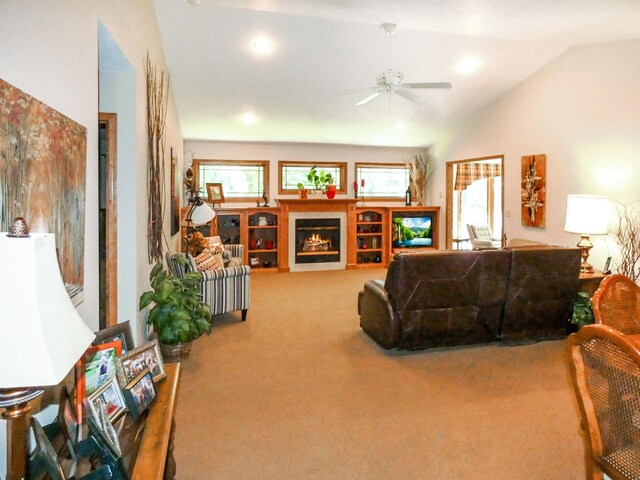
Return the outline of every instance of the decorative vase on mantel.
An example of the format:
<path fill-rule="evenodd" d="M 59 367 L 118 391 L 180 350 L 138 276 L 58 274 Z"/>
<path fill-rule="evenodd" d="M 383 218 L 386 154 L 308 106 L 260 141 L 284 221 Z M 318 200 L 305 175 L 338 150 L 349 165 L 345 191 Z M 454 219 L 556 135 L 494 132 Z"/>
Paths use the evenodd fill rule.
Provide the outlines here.
<path fill-rule="evenodd" d="M 336 185 L 328 185 L 327 188 L 326 192 L 326 196 L 328 199 L 332 199 L 335 197 L 336 193 Z"/>

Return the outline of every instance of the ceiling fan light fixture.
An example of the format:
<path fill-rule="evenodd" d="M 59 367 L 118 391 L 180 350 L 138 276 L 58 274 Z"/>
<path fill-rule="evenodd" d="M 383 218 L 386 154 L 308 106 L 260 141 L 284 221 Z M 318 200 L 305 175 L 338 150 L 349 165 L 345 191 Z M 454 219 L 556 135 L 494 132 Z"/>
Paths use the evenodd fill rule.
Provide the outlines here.
<path fill-rule="evenodd" d="M 381 30 L 382 29 L 389 35 L 393 34 L 396 30 L 397 26 L 397 24 L 384 22 L 380 26 Z"/>

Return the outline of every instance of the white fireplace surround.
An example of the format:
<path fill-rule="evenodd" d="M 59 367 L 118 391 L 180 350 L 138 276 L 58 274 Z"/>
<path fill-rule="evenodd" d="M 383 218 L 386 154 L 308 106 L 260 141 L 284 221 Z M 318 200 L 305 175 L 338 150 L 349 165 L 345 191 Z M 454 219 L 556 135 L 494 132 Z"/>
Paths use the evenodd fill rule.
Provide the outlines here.
<path fill-rule="evenodd" d="M 289 266 L 291 272 L 330 270 L 342 270 L 346 269 L 347 237 L 347 216 L 346 212 L 289 212 L 289 230 L 288 234 Z M 339 262 L 314 263 L 300 264 L 296 264 L 295 241 L 296 219 L 340 219 L 340 249 Z"/>

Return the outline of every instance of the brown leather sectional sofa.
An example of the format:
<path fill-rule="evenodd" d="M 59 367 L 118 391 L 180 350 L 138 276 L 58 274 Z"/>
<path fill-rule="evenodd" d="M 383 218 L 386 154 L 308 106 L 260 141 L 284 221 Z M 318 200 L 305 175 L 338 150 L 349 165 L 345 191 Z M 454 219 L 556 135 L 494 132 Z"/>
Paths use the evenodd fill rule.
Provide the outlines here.
<path fill-rule="evenodd" d="M 390 263 L 386 280 L 369 280 L 359 295 L 358 306 L 361 328 L 383 348 L 415 349 L 503 341 L 507 343 L 525 343 L 561 337 L 565 335 L 574 300 L 579 287 L 580 253 L 578 248 L 540 247 L 477 251 L 437 251 L 430 253 L 397 253 Z"/>

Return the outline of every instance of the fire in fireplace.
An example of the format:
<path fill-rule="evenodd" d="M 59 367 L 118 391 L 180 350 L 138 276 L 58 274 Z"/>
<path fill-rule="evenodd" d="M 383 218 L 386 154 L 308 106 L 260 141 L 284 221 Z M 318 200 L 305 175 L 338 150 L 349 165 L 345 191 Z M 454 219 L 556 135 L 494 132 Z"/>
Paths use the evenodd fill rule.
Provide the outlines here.
<path fill-rule="evenodd" d="M 327 263 L 340 261 L 340 219 L 336 218 L 307 218 L 307 219 L 295 219 L 295 262 L 300 264 L 305 263 Z"/>

